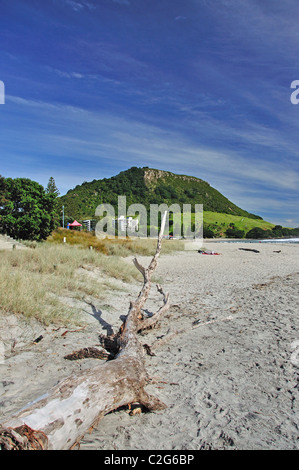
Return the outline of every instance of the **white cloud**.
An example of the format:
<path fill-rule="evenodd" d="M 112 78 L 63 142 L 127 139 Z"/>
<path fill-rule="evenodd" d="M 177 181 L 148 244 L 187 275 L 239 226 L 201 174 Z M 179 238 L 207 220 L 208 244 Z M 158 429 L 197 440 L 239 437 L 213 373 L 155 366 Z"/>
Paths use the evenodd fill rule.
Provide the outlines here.
<path fill-rule="evenodd" d="M 84 5 L 81 3 L 76 2 L 72 0 L 65 0 L 65 3 L 71 7 L 74 11 L 78 11 L 82 10 L 83 7 L 84 9 Z"/>
<path fill-rule="evenodd" d="M 192 142 L 179 131 L 166 131 L 159 127 L 116 115 L 112 113 L 87 111 L 82 108 L 55 103 L 49 103 L 12 96 L 7 96 L 7 102 L 16 105 L 21 116 L 23 107 L 27 107 L 28 129 L 25 123 L 19 137 L 9 136 L 9 141 L 15 140 L 15 154 L 24 153 L 24 147 L 31 160 L 24 160 L 24 168 L 30 163 L 31 168 L 40 166 L 39 162 L 43 154 L 47 155 L 50 166 L 52 161 L 63 160 L 63 167 L 67 167 L 77 185 L 84 180 L 104 177 L 99 173 L 101 168 L 115 167 L 110 176 L 131 166 L 150 166 L 175 172 L 193 175 L 205 180 L 239 206 L 251 212 L 262 215 L 271 209 L 275 214 L 275 207 L 283 211 L 288 219 L 292 215 L 287 213 L 287 207 L 291 208 L 299 186 L 299 174 L 280 161 L 267 162 L 257 157 L 248 159 L 236 151 L 220 150 L 211 144 L 207 146 Z M 70 189 L 70 180 L 63 176 L 65 169 L 59 177 L 60 187 Z M 39 129 L 32 141 L 32 128 Z M 298 207 L 292 209 L 296 213 Z M 10 149 L 13 161 L 13 151 Z M 18 129 L 17 122 L 14 129 Z"/>
<path fill-rule="evenodd" d="M 95 9 L 96 7 L 93 3 L 83 0 L 79 2 L 74 0 L 57 0 L 61 3 L 66 6 L 71 8 L 73 11 L 78 12 L 82 11 L 84 9 L 90 10 L 90 11 Z"/>
<path fill-rule="evenodd" d="M 125 5 L 129 6 L 130 5 L 130 1 L 128 0 L 112 0 L 113 3 L 117 3 L 121 5 Z"/>
<path fill-rule="evenodd" d="M 50 66 L 45 66 L 45 69 L 50 72 L 55 74 L 62 78 L 66 78 L 71 79 L 71 78 L 80 79 L 85 78 L 86 75 L 85 75 L 81 73 L 71 71 L 69 72 L 55 68 L 54 68 Z"/>
<path fill-rule="evenodd" d="M 297 172 L 287 167 L 283 162 L 277 161 L 268 162 L 256 157 L 249 159 L 241 155 L 236 151 L 220 150 L 216 147 L 192 143 L 184 135 L 177 131 L 166 131 L 153 125 L 143 123 L 133 119 L 124 118 L 105 112 L 96 112 L 88 111 L 78 107 L 54 103 L 49 103 L 12 96 L 7 96 L 7 101 L 14 103 L 19 106 L 31 107 L 36 114 L 48 116 L 55 115 L 57 133 L 51 136 L 57 150 L 71 151 L 73 155 L 85 153 L 88 158 L 100 157 L 102 152 L 109 152 L 115 158 L 127 160 L 129 158 L 137 162 L 141 159 L 166 167 L 170 165 L 174 168 L 182 166 L 182 162 L 198 173 L 202 172 L 214 180 L 237 180 L 247 181 L 249 186 L 252 182 L 268 187 L 274 187 L 278 190 L 289 189 L 297 190 L 299 183 L 299 178 Z"/>

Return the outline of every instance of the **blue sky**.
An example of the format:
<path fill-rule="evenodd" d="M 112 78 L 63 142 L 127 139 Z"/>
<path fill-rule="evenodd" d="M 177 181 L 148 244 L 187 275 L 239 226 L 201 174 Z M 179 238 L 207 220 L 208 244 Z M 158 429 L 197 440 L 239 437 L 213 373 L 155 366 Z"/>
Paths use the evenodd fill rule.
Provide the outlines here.
<path fill-rule="evenodd" d="M 168 0 L 0 0 L 0 80 L 5 84 L 5 104 L 0 106 L 0 174 L 6 177 L 27 177 L 46 185 L 50 176 L 54 177 L 61 194 L 83 182 L 112 176 L 132 166 L 147 166 L 196 176 L 205 180 L 242 208 L 260 215 L 266 220 L 289 227 L 299 227 L 299 105 L 291 104 L 291 82 L 299 79 L 299 1 L 293 0 Z"/>

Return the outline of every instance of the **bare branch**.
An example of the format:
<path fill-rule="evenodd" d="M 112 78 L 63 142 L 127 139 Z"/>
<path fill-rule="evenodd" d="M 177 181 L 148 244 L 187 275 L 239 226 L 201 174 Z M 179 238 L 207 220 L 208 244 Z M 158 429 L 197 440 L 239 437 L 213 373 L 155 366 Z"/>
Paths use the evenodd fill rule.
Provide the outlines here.
<path fill-rule="evenodd" d="M 146 280 L 146 271 L 144 267 L 140 264 L 136 258 L 135 259 L 134 257 L 133 262 L 135 266 L 140 272 L 142 275 L 144 279 L 145 282 Z"/>
<path fill-rule="evenodd" d="M 146 319 L 140 322 L 139 327 L 139 331 L 154 327 L 163 316 L 170 306 L 170 304 L 169 293 L 165 294 L 162 289 L 160 285 L 157 285 L 157 291 L 163 295 L 163 304 L 159 309 L 153 316 Z"/>

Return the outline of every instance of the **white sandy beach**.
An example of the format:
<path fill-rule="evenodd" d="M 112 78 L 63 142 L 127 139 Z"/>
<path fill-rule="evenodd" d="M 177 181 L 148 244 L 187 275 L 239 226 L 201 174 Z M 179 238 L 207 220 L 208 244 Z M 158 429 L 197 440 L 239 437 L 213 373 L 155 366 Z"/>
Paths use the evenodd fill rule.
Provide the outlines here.
<path fill-rule="evenodd" d="M 156 275 L 162 279 L 164 290 L 170 293 L 171 307 L 160 327 L 145 334 L 141 340 L 149 345 L 167 333 L 169 329 L 182 331 L 155 351 L 156 356 L 146 356 L 148 374 L 155 380 L 147 390 L 158 396 L 168 407 L 162 411 L 131 416 L 123 409 L 105 416 L 91 434 L 87 434 L 81 443 L 81 449 L 120 450 L 274 449 L 298 449 L 299 425 L 299 321 L 298 317 L 299 245 L 292 244 L 230 243 L 205 243 L 205 248 L 220 252 L 219 256 L 204 255 L 190 251 L 161 256 Z M 98 334 L 117 330 L 121 323 L 120 316 L 127 313 L 130 300 L 136 296 L 140 286 L 119 284 L 121 289 L 112 293 L 103 304 L 83 305 L 82 314 L 86 321 L 86 327 L 78 331 L 52 328 L 43 329 L 39 324 L 23 325 L 12 316 L 1 323 L 1 340 L 5 345 L 5 357 L 0 364 L 0 422 L 45 392 L 58 381 L 74 372 L 95 365 L 96 358 L 77 361 L 66 361 L 63 356 L 81 347 L 99 346 Z M 149 310 L 156 309 L 160 300 L 153 288 L 148 306 Z M 44 338 L 35 345 L 31 342 L 41 334 Z M 241 248 L 258 249 L 259 253 L 239 250 Z M 145 266 L 150 258 L 138 258 Z"/>

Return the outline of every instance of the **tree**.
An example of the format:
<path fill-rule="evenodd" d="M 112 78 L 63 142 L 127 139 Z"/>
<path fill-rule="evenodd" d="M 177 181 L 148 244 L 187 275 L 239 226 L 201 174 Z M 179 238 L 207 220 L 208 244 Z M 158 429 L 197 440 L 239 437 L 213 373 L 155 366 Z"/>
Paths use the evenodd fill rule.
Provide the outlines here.
<path fill-rule="evenodd" d="M 271 233 L 269 230 L 265 230 L 259 227 L 255 227 L 248 232 L 247 231 L 246 238 L 255 239 L 256 239 L 263 238 L 261 239 L 269 238 L 269 237 Z"/>
<path fill-rule="evenodd" d="M 0 211 L 6 200 L 6 190 L 5 179 L 1 174 L 0 177 Z M 1 222 L 1 217 L 0 220 Z"/>
<path fill-rule="evenodd" d="M 49 179 L 47 186 L 45 191 L 46 191 L 47 194 L 54 194 L 57 198 L 59 195 L 60 194 L 55 182 L 54 178 L 51 176 Z"/>
<path fill-rule="evenodd" d="M 228 228 L 225 233 L 228 238 L 243 238 L 245 233 L 243 230 L 240 230 L 236 228 L 235 227 L 232 223 L 233 227 Z"/>
<path fill-rule="evenodd" d="M 1 178 L 0 185 L 1 194 L 0 201 L 0 232 L 4 233 L 18 239 L 39 240 L 46 239 L 56 225 L 55 220 L 56 198 L 54 194 L 46 193 L 42 185 L 27 178 Z"/>
<path fill-rule="evenodd" d="M 215 235 L 213 231 L 208 227 L 203 227 L 203 238 L 214 238 Z"/>
<path fill-rule="evenodd" d="M 56 228 L 59 224 L 61 219 L 61 208 L 58 202 L 58 197 L 60 193 L 57 187 L 55 182 L 54 177 L 50 176 L 47 186 L 45 190 L 46 194 L 49 194 L 54 196 L 55 197 L 55 201 L 53 209 L 55 211 L 54 224 Z"/>

